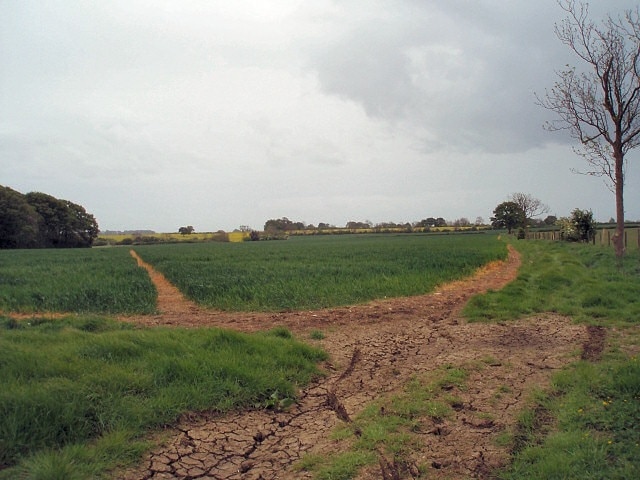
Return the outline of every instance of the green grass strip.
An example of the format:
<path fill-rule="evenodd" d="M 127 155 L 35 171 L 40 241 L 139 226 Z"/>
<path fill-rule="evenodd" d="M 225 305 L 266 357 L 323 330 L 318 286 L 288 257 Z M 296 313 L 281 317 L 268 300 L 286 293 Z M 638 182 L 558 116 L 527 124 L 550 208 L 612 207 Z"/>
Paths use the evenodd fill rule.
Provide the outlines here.
<path fill-rule="evenodd" d="M 590 245 L 545 241 L 521 241 L 513 243 L 522 254 L 522 265 L 517 279 L 499 291 L 477 296 L 471 299 L 463 313 L 471 321 L 499 321 L 516 319 L 525 315 L 548 312 L 554 312 L 572 317 L 575 321 L 607 325 L 627 325 L 640 323 L 640 252 L 636 251 L 628 253 L 622 269 L 618 268 L 613 249 Z"/>
<path fill-rule="evenodd" d="M 133 442 L 149 429 L 172 423 L 184 412 L 208 410 L 226 411 L 242 407 L 266 408 L 276 394 L 279 399 L 295 398 L 298 386 L 306 383 L 319 373 L 315 364 L 326 356 L 320 350 L 296 342 L 285 329 L 251 335 L 216 329 L 134 329 L 128 325 L 97 317 L 68 318 L 54 321 L 37 319 L 21 322 L 0 317 L 0 370 L 3 384 L 0 393 L 0 467 L 13 467 L 0 472 L 0 478 L 17 478 L 27 472 L 26 478 L 39 478 L 29 473 L 42 468 L 67 469 L 93 479 L 98 470 L 126 461 L 144 448 L 143 442 Z M 73 478 L 66 475 L 48 478 Z"/>
<path fill-rule="evenodd" d="M 501 478 L 512 480 L 537 478 L 554 479 L 619 479 L 640 478 L 640 363 L 635 353 L 639 351 L 640 295 L 640 255 L 637 251 L 627 252 L 622 269 L 618 265 L 612 249 L 591 245 L 543 241 L 513 242 L 521 253 L 523 262 L 518 278 L 504 289 L 472 298 L 464 312 L 471 320 L 480 321 L 516 320 L 526 315 L 548 312 L 554 312 L 572 317 L 575 321 L 607 327 L 609 331 L 608 345 L 603 359 L 595 363 L 583 361 L 575 363 L 554 377 L 554 385 L 548 392 L 537 392 L 530 408 L 523 411 L 511 442 L 514 451 L 513 464 L 501 474 Z"/>

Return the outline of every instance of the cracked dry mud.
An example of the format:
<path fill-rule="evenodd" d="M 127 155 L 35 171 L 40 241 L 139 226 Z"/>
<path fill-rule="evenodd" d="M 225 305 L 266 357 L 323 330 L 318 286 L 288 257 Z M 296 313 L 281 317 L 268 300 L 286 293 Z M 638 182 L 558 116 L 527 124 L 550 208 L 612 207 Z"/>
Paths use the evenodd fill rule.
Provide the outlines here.
<path fill-rule="evenodd" d="M 468 324 L 459 316 L 464 303 L 474 294 L 502 287 L 516 276 L 521 261 L 516 251 L 510 247 L 508 260 L 487 265 L 470 278 L 445 285 L 428 295 L 372 302 L 361 306 L 283 313 L 227 313 L 205 310 L 184 299 L 176 289 L 132 251 L 141 266 L 147 268 L 159 292 L 159 315 L 129 318 L 124 320 L 141 324 L 197 327 L 214 326 L 246 331 L 286 326 L 301 340 L 309 339 L 310 332 L 320 330 L 325 335 L 321 341 L 312 340 L 330 354 L 330 361 L 324 365 L 326 376 L 302 390 L 296 403 L 285 411 L 245 411 L 224 415 L 208 412 L 187 415 L 174 426 L 161 434 L 162 444 L 148 454 L 140 467 L 118 474 L 122 480 L 154 479 L 239 479 L 256 480 L 313 478 L 310 473 L 294 469 L 295 465 L 306 453 L 331 454 L 343 447 L 329 435 L 337 426 L 358 414 L 369 402 L 402 389 L 409 379 L 432 371 L 444 365 L 473 366 L 463 389 L 454 388 L 450 393 L 458 398 L 453 415 L 436 424 L 425 425 L 417 433 L 420 447 L 411 459 L 414 464 L 428 466 L 427 479 L 490 478 L 494 469 L 504 465 L 510 455 L 506 447 L 497 446 L 496 438 L 511 427 L 533 388 L 546 386 L 553 371 L 580 357 L 582 350 L 589 352 L 586 358 L 595 359 L 604 342 L 602 334 L 572 323 L 569 319 L 549 314 L 501 324 Z M 393 478 L 383 476 L 380 466 L 373 466 L 361 472 L 357 479 Z"/>

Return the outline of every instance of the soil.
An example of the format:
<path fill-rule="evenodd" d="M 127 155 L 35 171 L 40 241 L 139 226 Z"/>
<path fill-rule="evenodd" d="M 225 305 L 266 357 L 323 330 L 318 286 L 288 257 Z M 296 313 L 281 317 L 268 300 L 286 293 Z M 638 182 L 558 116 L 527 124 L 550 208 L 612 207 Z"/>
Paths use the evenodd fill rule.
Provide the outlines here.
<path fill-rule="evenodd" d="M 259 480 L 313 478 L 309 472 L 296 470 L 295 465 L 304 455 L 312 453 L 324 455 L 339 452 L 343 446 L 329 434 L 343 422 L 348 422 L 373 400 L 400 391 L 409 379 L 446 365 L 473 367 L 463 389 L 453 387 L 450 394 L 458 398 L 451 417 L 424 426 L 416 434 L 419 438 L 419 448 L 403 472 L 382 456 L 380 463 L 361 472 L 357 479 L 418 478 L 417 465 L 428 467 L 426 477 L 432 479 L 493 478 L 492 471 L 505 465 L 509 458 L 508 446 L 500 446 L 499 436 L 513 427 L 532 390 L 548 385 L 552 373 L 581 356 L 592 361 L 598 358 L 604 346 L 604 330 L 572 324 L 570 319 L 551 314 L 531 317 L 514 322 L 493 324 L 466 323 L 459 312 L 473 294 L 501 288 L 515 277 L 520 263 L 519 253 L 510 248 L 508 259 L 485 266 L 469 278 L 442 286 L 432 293 L 415 297 L 380 300 L 363 305 L 314 311 L 270 313 L 227 313 L 203 309 L 185 299 L 176 288 L 132 251 L 140 266 L 147 269 L 158 290 L 158 315 L 123 318 L 141 325 L 193 327 L 215 326 L 249 332 L 283 326 L 291 330 L 297 338 L 320 346 L 330 354 L 330 360 L 323 367 L 327 375 L 300 391 L 296 404 L 283 411 L 265 410 L 244 411 L 225 415 L 209 412 L 188 415 L 160 434 L 161 445 L 148 454 L 140 466 L 118 475 L 122 480 L 159 479 L 235 479 Z M 325 336 L 320 340 L 311 340 L 318 331 Z"/>

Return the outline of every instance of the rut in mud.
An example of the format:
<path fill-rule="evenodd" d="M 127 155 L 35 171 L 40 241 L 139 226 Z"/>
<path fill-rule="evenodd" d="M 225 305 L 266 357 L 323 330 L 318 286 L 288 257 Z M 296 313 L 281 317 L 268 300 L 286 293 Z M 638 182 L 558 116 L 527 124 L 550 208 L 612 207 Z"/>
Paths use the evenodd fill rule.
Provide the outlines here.
<path fill-rule="evenodd" d="M 324 339 L 315 342 L 330 354 L 332 362 L 325 365 L 326 377 L 301 391 L 297 403 L 285 411 L 247 411 L 224 415 L 203 413 L 187 416 L 168 432 L 168 440 L 148 455 L 139 467 L 121 474 L 121 479 L 244 479 L 253 480 L 312 478 L 310 474 L 295 469 L 295 464 L 306 454 L 331 454 L 342 447 L 329 435 L 339 424 L 348 422 L 373 400 L 400 390 L 414 376 L 428 373 L 441 366 L 484 365 L 472 371 L 464 389 L 454 387 L 450 394 L 458 398 L 454 415 L 417 431 L 420 447 L 411 460 L 413 465 L 428 466 L 427 478 L 490 478 L 492 470 L 504 465 L 508 458 L 508 451 L 496 442 L 497 437 L 512 426 L 531 389 L 547 384 L 553 371 L 578 358 L 584 349 L 590 359 L 596 357 L 604 342 L 604 336 L 556 315 L 545 315 L 505 324 L 467 324 L 460 316 L 461 307 L 474 294 L 491 289 L 499 289 L 515 277 L 520 261 L 517 251 L 510 248 L 508 261 L 492 263 L 467 279 L 449 284 L 428 295 L 372 302 L 365 305 L 324 310 L 271 314 L 227 313 L 203 310 L 185 300 L 173 286 L 138 257 L 139 264 L 148 270 L 159 291 L 159 315 L 123 319 L 148 325 L 213 326 L 251 331 L 284 325 L 303 341 L 314 330 L 323 331 Z M 381 458 L 380 464 L 367 469 L 357 478 L 364 479 L 393 478 L 387 459 Z M 410 468 L 402 478 L 413 478 Z"/>

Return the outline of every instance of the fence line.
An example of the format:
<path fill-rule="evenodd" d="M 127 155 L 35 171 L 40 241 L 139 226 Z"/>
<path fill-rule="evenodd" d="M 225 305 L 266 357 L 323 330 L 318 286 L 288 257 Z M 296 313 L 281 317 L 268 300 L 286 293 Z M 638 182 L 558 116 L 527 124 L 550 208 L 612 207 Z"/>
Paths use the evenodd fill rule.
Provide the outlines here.
<path fill-rule="evenodd" d="M 636 227 L 632 227 L 624 229 L 624 243 L 626 249 L 640 249 L 640 228 Z M 615 232 L 615 228 L 599 228 L 596 232 L 593 242 L 594 245 L 606 246 L 613 247 L 612 239 Z M 553 231 L 544 231 L 538 232 L 534 231 L 528 233 L 527 238 L 531 239 L 552 240 L 560 240 L 560 234 L 558 230 Z"/>

